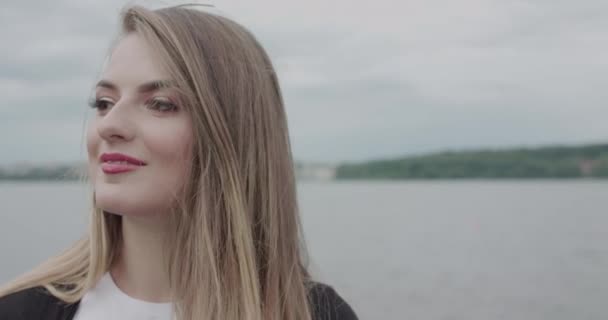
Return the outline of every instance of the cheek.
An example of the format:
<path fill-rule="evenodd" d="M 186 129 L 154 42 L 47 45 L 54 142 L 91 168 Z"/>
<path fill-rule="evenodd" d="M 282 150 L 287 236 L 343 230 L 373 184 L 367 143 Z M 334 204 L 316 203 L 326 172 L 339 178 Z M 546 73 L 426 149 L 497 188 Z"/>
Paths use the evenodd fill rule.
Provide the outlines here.
<path fill-rule="evenodd" d="M 93 173 L 97 167 L 98 149 L 99 141 L 100 141 L 96 131 L 93 125 L 88 125 L 86 132 L 86 144 L 88 159 L 88 167 L 89 177 L 93 180 L 95 176 Z"/>
<path fill-rule="evenodd" d="M 88 125 L 86 132 L 86 137 L 85 135 L 86 141 L 88 154 L 90 157 L 93 152 L 94 154 L 96 143 L 97 145 L 97 140 L 94 134 L 95 132 L 92 125 Z"/>
<path fill-rule="evenodd" d="M 152 158 L 158 160 L 159 160 L 173 172 L 181 171 L 182 167 L 190 164 L 191 157 L 192 135 L 190 131 L 179 128 L 182 130 L 172 130 L 163 134 L 159 132 L 149 139 L 149 150 L 151 150 L 153 154 Z"/>
<path fill-rule="evenodd" d="M 154 161 L 156 164 L 153 170 L 149 171 L 150 175 L 149 178 L 153 181 L 148 181 L 147 184 L 157 186 L 153 189 L 146 188 L 147 191 L 157 195 L 152 196 L 162 203 L 175 200 L 179 195 L 187 183 L 189 169 L 192 163 L 191 158 L 192 158 L 190 149 L 191 147 L 192 137 L 185 132 L 178 132 L 174 131 L 165 135 L 155 135 L 154 139 L 148 139 L 149 143 L 147 147 L 150 152 L 150 162 Z"/>

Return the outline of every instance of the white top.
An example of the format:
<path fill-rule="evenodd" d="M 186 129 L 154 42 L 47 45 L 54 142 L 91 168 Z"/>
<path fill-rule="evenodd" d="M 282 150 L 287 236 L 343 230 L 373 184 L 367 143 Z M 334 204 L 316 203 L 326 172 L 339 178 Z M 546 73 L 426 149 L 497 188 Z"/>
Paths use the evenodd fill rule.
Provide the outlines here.
<path fill-rule="evenodd" d="M 106 272 L 95 287 L 84 295 L 80 303 L 73 320 L 105 320 L 109 319 L 118 320 L 170 320 L 172 312 L 172 303 L 153 303 L 133 298 L 122 291 L 115 283 L 109 272 Z"/>

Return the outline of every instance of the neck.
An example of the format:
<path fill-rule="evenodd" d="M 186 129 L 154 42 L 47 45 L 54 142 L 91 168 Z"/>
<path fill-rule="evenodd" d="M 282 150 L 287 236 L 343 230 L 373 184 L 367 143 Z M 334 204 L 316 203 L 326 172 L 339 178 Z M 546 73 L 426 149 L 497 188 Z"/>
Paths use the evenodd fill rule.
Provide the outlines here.
<path fill-rule="evenodd" d="M 110 272 L 117 286 L 125 293 L 133 298 L 150 302 L 159 303 L 170 301 L 168 276 L 164 268 L 166 260 L 162 246 L 166 224 L 162 215 L 141 217 L 122 215 L 122 247 L 115 262 L 111 268 Z"/>

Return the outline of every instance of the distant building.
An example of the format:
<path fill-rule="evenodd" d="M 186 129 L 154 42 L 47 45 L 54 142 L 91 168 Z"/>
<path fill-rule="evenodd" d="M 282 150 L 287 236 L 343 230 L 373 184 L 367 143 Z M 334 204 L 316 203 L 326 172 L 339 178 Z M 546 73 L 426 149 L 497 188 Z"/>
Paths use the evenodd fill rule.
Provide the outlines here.
<path fill-rule="evenodd" d="M 594 169 L 597 164 L 596 160 L 587 159 L 583 159 L 579 161 L 579 169 L 581 173 L 581 175 L 587 177 L 592 175 Z"/>
<path fill-rule="evenodd" d="M 336 173 L 336 167 L 332 165 L 324 164 L 301 164 L 301 163 L 296 166 L 296 175 L 298 179 L 305 180 L 331 180 L 335 179 Z"/>

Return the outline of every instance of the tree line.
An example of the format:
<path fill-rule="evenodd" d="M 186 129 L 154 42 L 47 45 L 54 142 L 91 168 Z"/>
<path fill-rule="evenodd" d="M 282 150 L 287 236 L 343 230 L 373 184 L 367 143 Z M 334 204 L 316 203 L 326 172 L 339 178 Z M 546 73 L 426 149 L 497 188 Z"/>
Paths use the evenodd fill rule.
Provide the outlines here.
<path fill-rule="evenodd" d="M 453 152 L 449 151 L 432 154 L 391 159 L 339 165 L 336 172 L 336 179 L 437 179 L 482 178 L 494 179 L 503 178 L 581 178 L 585 177 L 600 178 L 608 177 L 608 144 L 575 147 L 557 146 L 534 148 L 522 148 L 503 150 L 485 150 Z"/>

